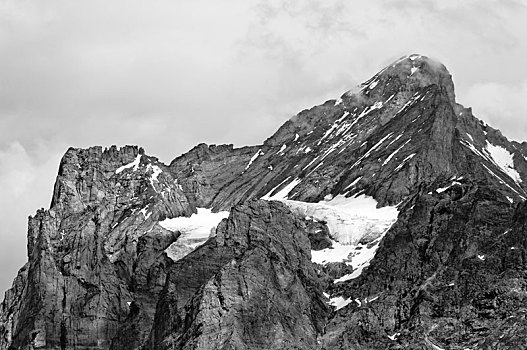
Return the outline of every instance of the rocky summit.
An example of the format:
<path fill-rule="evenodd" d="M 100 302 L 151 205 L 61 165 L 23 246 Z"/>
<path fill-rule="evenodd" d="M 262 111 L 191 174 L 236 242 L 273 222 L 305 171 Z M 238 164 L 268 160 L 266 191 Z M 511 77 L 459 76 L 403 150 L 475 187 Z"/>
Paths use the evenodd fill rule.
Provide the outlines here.
<path fill-rule="evenodd" d="M 332 100 L 297 114 L 261 145 L 238 148 L 228 145 L 199 145 L 165 165 L 136 146 L 68 150 L 61 161 L 49 210 L 40 209 L 28 222 L 27 262 L 20 270 L 0 307 L 0 349 L 197 350 L 332 349 L 527 349 L 527 144 L 511 141 L 473 115 L 470 109 L 457 103 L 451 77 L 444 65 L 419 54 L 397 60 L 361 85 Z"/>

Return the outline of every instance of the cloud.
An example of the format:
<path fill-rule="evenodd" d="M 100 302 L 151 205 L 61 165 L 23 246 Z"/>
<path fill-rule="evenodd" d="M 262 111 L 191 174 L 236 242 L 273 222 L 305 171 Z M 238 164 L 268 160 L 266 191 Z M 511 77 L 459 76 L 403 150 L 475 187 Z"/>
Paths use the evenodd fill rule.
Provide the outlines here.
<path fill-rule="evenodd" d="M 32 154 L 19 143 L 15 142 L 0 148 L 0 203 L 2 223 L 2 229 L 0 233 L 0 266 L 2 266 L 0 282 L 0 291 L 6 290 L 11 284 L 16 272 L 26 261 L 26 246 L 27 218 L 30 213 L 34 213 L 38 207 L 45 207 L 49 203 L 60 155 L 46 145 L 40 145 L 38 153 L 45 150 L 46 154 Z"/>
<path fill-rule="evenodd" d="M 496 83 L 487 83 L 477 84 L 473 86 L 464 94 L 463 99 L 467 105 L 474 106 L 473 111 L 476 116 L 494 127 L 498 127 L 506 137 L 516 140 L 520 142 L 527 141 L 527 106 L 525 103 L 527 95 L 527 80 L 519 85 L 511 85 Z"/>

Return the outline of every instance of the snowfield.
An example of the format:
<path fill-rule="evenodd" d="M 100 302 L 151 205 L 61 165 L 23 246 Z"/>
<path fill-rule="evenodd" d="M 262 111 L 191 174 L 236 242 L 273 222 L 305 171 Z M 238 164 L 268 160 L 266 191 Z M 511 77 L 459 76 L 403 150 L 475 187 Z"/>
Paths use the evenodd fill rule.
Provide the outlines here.
<path fill-rule="evenodd" d="M 201 208 L 197 208 L 197 214 L 193 214 L 189 217 L 180 217 L 169 219 L 165 219 L 158 224 L 168 230 L 174 232 L 180 231 L 181 236 L 165 250 L 169 258 L 175 261 L 179 260 L 207 241 L 207 239 L 215 234 L 215 229 L 221 220 L 229 216 L 229 211 L 223 211 L 214 214 L 211 209 Z"/>
<path fill-rule="evenodd" d="M 334 281 L 334 283 L 344 282 L 358 277 L 374 257 L 382 239 L 388 230 L 397 219 L 399 211 L 395 206 L 388 206 L 381 208 L 377 208 L 377 202 L 374 198 L 364 195 L 348 198 L 342 195 L 316 203 L 309 203 L 284 199 L 280 196 L 280 201 L 288 206 L 292 212 L 302 217 L 308 217 L 318 221 L 324 221 L 328 227 L 332 240 L 332 247 L 317 251 L 311 251 L 312 262 L 324 265 L 334 262 L 343 262 L 354 267 L 353 273 L 342 276 Z"/>
<path fill-rule="evenodd" d="M 303 217 L 309 216 L 317 220 L 326 222 L 333 239 L 339 243 L 345 245 L 357 245 L 362 238 L 367 237 L 372 237 L 368 241 L 370 242 L 377 238 L 393 224 L 397 218 L 398 214 L 397 208 L 388 206 L 381 208 L 377 208 L 377 202 L 374 198 L 364 195 L 347 198 L 342 194 L 332 199 L 323 201 L 316 203 L 309 203 L 291 200 L 281 199 L 279 200 L 285 204 L 295 213 Z"/>
<path fill-rule="evenodd" d="M 517 183 L 522 182 L 521 178 L 519 174 L 514 167 L 513 155 L 503 147 L 494 145 L 487 140 L 485 149 L 490 156 L 492 161 L 506 174 L 510 177 Z"/>

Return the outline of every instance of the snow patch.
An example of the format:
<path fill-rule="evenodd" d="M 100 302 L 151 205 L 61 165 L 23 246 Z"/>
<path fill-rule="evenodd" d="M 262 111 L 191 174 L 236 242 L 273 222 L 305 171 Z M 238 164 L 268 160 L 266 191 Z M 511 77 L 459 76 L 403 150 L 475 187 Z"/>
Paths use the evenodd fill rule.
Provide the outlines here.
<path fill-rule="evenodd" d="M 404 159 L 403 160 L 400 165 L 396 166 L 398 167 L 394 169 L 394 172 L 396 172 L 400 170 L 406 163 L 408 161 L 413 158 L 416 154 L 414 153 L 412 154 L 411 154 Z"/>
<path fill-rule="evenodd" d="M 400 334 L 399 332 L 397 333 L 396 333 L 392 335 L 387 335 L 387 336 L 390 340 L 395 341 Z"/>
<path fill-rule="evenodd" d="M 378 299 L 380 297 L 378 295 L 370 299 L 367 299 L 368 304 L 369 303 L 374 301 Z"/>
<path fill-rule="evenodd" d="M 369 107 L 366 107 L 356 119 L 351 123 L 350 127 L 351 127 L 356 124 L 359 120 L 366 116 L 374 110 L 382 108 L 383 104 L 382 102 L 378 101 L 373 105 Z"/>
<path fill-rule="evenodd" d="M 394 99 L 392 98 L 396 95 L 394 94 L 393 94 L 384 102 L 387 103 L 392 99 Z"/>
<path fill-rule="evenodd" d="M 132 170 L 136 171 L 138 168 L 140 163 L 141 157 L 141 156 L 139 153 L 133 162 L 130 163 L 120 167 L 114 172 L 117 174 L 118 174 L 125 170 L 133 167 L 134 169 Z"/>
<path fill-rule="evenodd" d="M 308 216 L 312 217 L 320 221 L 325 221 L 333 238 L 338 242 L 342 244 L 353 245 L 357 244 L 366 235 L 374 237 L 369 241 L 372 241 L 384 232 L 396 221 L 398 214 L 398 209 L 394 206 L 388 206 L 381 208 L 377 208 L 377 201 L 372 197 L 361 195 L 357 197 L 346 197 L 343 195 L 339 195 L 328 201 L 322 201 L 318 203 L 311 203 L 289 200 L 282 201 L 295 213 L 303 217 Z"/>
<path fill-rule="evenodd" d="M 342 125 L 340 125 L 345 118 L 349 115 L 349 111 L 345 111 L 341 117 L 333 123 L 330 127 L 324 134 L 318 142 L 317 144 L 319 145 L 330 135 L 337 129 L 341 126 L 341 129 L 339 133 L 341 133 L 345 130 L 342 130 L 342 126 L 346 129 L 350 129 L 352 124 L 346 123 Z"/>
<path fill-rule="evenodd" d="M 285 143 L 284 146 L 283 144 L 281 148 L 278 153 L 279 154 L 283 154 L 283 153 L 285 150 L 287 146 Z"/>
<path fill-rule="evenodd" d="M 482 162 L 482 165 L 489 173 L 490 174 L 500 181 L 500 183 L 504 184 L 506 186 L 514 192 L 516 192 L 521 198 L 525 200 L 525 197 L 520 194 L 519 192 L 504 181 L 497 175 L 492 171 L 484 164 Z"/>
<path fill-rule="evenodd" d="M 460 185 L 462 184 L 456 181 L 453 181 L 450 185 L 445 187 L 436 189 L 435 192 L 437 193 L 441 193 L 452 187 L 454 185 Z"/>
<path fill-rule="evenodd" d="M 361 178 L 362 180 L 362 176 L 360 176 L 356 178 L 353 182 L 348 185 L 345 189 L 346 190 L 353 187 L 354 186 L 360 181 Z"/>
<path fill-rule="evenodd" d="M 159 182 L 158 177 L 162 172 L 161 168 L 158 167 L 160 166 L 148 164 L 147 169 L 147 171 L 152 171 L 152 173 L 149 179 L 151 185 L 153 189 L 157 192 L 157 190 L 154 185 L 154 182 Z"/>
<path fill-rule="evenodd" d="M 169 257 L 174 261 L 179 260 L 207 241 L 209 237 L 214 235 L 216 227 L 220 221 L 229 216 L 229 211 L 224 211 L 213 213 L 211 209 L 203 208 L 197 208 L 197 212 L 188 217 L 180 217 L 164 220 L 159 222 L 160 226 L 172 232 L 180 232 L 181 234 L 176 241 L 169 246 L 165 251 Z"/>
<path fill-rule="evenodd" d="M 336 308 L 334 309 L 337 310 L 338 310 L 343 308 L 352 302 L 352 300 L 351 298 L 345 299 L 342 297 L 341 296 L 337 297 L 331 298 L 328 304 Z"/>
<path fill-rule="evenodd" d="M 246 171 L 259 156 L 264 155 L 260 148 L 253 156 L 250 160 L 246 167 L 245 168 Z"/>
<path fill-rule="evenodd" d="M 158 181 L 158 177 L 162 172 L 162 171 L 157 165 L 153 165 L 152 168 L 153 172 L 151 176 L 151 181 Z"/>
<path fill-rule="evenodd" d="M 355 269 L 351 274 L 347 274 L 339 278 L 334 280 L 334 284 L 351 280 L 356 278 L 360 276 L 365 268 L 369 265 L 371 261 L 374 257 L 379 247 L 380 243 L 386 232 L 386 230 L 380 237 L 373 242 L 368 244 L 360 244 L 356 246 L 351 246 L 355 248 L 346 258 L 350 262 L 344 262 L 348 265 L 350 265 Z M 312 253 L 312 261 L 313 259 L 313 251 Z"/>
<path fill-rule="evenodd" d="M 409 143 L 411 139 L 409 139 L 402 145 L 389 155 L 383 163 L 382 166 L 384 166 L 389 163 L 389 162 L 404 146 Z"/>
<path fill-rule="evenodd" d="M 343 245 L 336 241 L 332 241 L 332 247 L 321 250 L 316 251 L 312 250 L 311 254 L 312 258 L 311 257 L 312 262 L 317 263 L 323 265 L 334 262 L 344 262 L 350 266 L 352 260 L 350 257 L 357 247 L 353 245 Z"/>
<path fill-rule="evenodd" d="M 394 139 L 390 141 L 386 147 L 387 148 L 395 142 L 404 135 L 402 134 L 399 135 Z"/>
<path fill-rule="evenodd" d="M 514 168 L 512 156 L 507 150 L 500 146 L 491 145 L 487 140 L 487 144 L 484 150 L 485 154 L 481 152 L 472 144 L 462 139 L 461 143 L 470 149 L 475 154 L 491 162 L 499 168 L 512 179 L 516 182 L 517 186 L 522 181 L 518 173 Z M 513 188 L 496 174 L 488 168 L 485 164 L 481 163 L 481 164 L 490 174 L 496 178 L 503 184 L 510 188 L 512 191 L 517 193 L 522 199 L 526 198 L 520 194 L 517 190 Z"/>
<path fill-rule="evenodd" d="M 395 206 L 389 207 L 377 208 L 377 203 L 374 198 L 363 195 L 347 198 L 341 194 L 332 199 L 329 195 L 326 200 L 318 203 L 310 203 L 288 200 L 281 200 L 296 214 L 303 217 L 309 217 L 319 221 L 324 221 L 328 227 L 332 238 L 332 247 L 321 250 L 311 250 L 312 262 L 324 265 L 334 262 L 341 262 L 353 266 L 354 272 L 336 279 L 334 283 L 344 282 L 358 277 L 374 257 L 382 239 L 388 230 L 397 219 L 398 211 Z"/>
<path fill-rule="evenodd" d="M 278 192 L 276 194 L 272 195 L 271 194 L 279 187 L 285 182 L 290 178 L 288 178 L 274 188 L 261 198 L 261 199 L 268 200 L 283 200 L 287 198 L 289 194 L 301 181 L 300 179 L 296 179 L 291 182 Z"/>
<path fill-rule="evenodd" d="M 147 208 L 144 208 L 140 211 L 143 215 L 145 220 L 146 220 L 151 216 L 151 212 L 148 212 Z"/>
<path fill-rule="evenodd" d="M 372 147 L 362 156 L 350 167 L 352 168 L 359 164 L 362 160 L 366 158 L 378 147 L 387 139 L 394 134 L 392 132 L 385 136 Z"/>
<path fill-rule="evenodd" d="M 522 182 L 521 178 L 519 174 L 514 167 L 513 155 L 503 147 L 494 145 L 488 142 L 487 139 L 486 149 L 491 157 L 491 160 L 505 173 L 510 177 L 517 183 Z"/>

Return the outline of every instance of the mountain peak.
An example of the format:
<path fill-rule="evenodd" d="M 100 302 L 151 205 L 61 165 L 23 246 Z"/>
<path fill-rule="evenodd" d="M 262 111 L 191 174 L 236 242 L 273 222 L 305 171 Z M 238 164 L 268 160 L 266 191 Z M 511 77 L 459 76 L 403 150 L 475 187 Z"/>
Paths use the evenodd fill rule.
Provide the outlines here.
<path fill-rule="evenodd" d="M 402 57 L 384 69 L 393 68 L 393 71 L 399 71 L 408 75 L 409 76 L 413 76 L 417 73 L 428 74 L 428 75 L 437 76 L 445 75 L 450 76 L 449 72 L 445 65 L 438 61 L 423 55 L 419 54 L 413 54 Z"/>
<path fill-rule="evenodd" d="M 365 82 L 361 84 L 361 92 L 365 95 L 374 95 L 371 90 L 374 90 L 377 85 L 381 86 L 385 88 L 390 87 L 390 90 L 408 91 L 414 92 L 421 88 L 427 87 L 431 85 L 436 85 L 445 91 L 450 101 L 455 104 L 455 97 L 454 86 L 451 75 L 446 67 L 440 62 L 423 55 L 417 54 L 412 54 L 401 58 L 384 68 L 371 78 Z"/>

